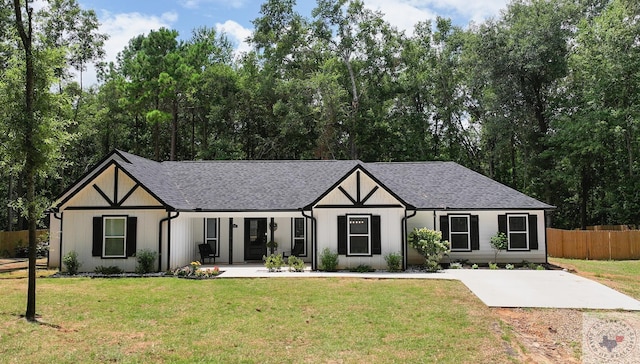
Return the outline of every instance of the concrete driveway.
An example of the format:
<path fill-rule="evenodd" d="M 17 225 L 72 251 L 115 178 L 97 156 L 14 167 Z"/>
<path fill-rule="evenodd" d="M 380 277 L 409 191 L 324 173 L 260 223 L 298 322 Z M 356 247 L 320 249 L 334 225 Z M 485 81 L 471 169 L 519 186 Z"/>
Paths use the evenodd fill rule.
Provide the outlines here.
<path fill-rule="evenodd" d="M 640 310 L 640 301 L 632 298 L 595 281 L 560 270 L 548 270 L 544 271 L 528 270 L 448 270 L 447 273 L 459 279 L 479 298 L 489 307 L 528 307 L 551 308 L 604 309 Z"/>
<path fill-rule="evenodd" d="M 226 265 L 219 268 L 225 272 L 219 278 L 281 278 L 342 277 L 380 279 L 457 279 L 467 286 L 480 300 L 490 307 L 529 307 L 552 308 L 603 309 L 616 309 L 640 311 L 640 301 L 634 299 L 597 282 L 560 270 L 491 270 L 449 269 L 434 273 L 389 273 L 383 272 L 361 273 L 338 272 L 332 273 L 306 271 L 301 273 L 279 272 L 269 272 L 261 265 Z"/>

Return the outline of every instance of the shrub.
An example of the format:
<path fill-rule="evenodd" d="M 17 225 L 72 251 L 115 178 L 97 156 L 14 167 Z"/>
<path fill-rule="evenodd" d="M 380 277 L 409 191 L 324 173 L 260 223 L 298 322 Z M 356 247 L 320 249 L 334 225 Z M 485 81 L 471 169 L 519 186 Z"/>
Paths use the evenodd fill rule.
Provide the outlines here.
<path fill-rule="evenodd" d="M 514 269 L 514 265 L 512 264 L 506 264 L 505 268 L 508 270 L 512 270 Z"/>
<path fill-rule="evenodd" d="M 374 270 L 371 266 L 363 264 L 361 264 L 356 267 L 349 269 L 350 272 L 356 272 L 360 273 L 373 272 Z"/>
<path fill-rule="evenodd" d="M 496 263 L 489 262 L 489 269 L 494 270 L 500 269 L 499 268 L 497 263 Z"/>
<path fill-rule="evenodd" d="M 449 267 L 451 269 L 462 269 L 462 263 L 456 262 L 452 263 L 451 263 Z"/>
<path fill-rule="evenodd" d="M 475 264 L 475 263 L 470 267 L 473 269 L 479 269 L 479 268 L 478 264 Z"/>
<path fill-rule="evenodd" d="M 276 271 L 280 271 L 282 266 L 284 265 L 284 260 L 281 254 L 272 254 L 267 257 L 268 256 L 263 256 L 263 260 L 265 261 L 265 266 L 268 270 L 270 272 Z"/>
<path fill-rule="evenodd" d="M 450 252 L 450 245 L 448 241 L 442 241 L 441 238 L 442 237 L 441 232 L 425 228 L 415 229 L 410 233 L 408 238 L 410 246 L 416 249 L 426 260 L 425 265 L 426 270 L 430 272 L 434 272 L 442 268 L 438 263 Z"/>
<path fill-rule="evenodd" d="M 157 253 L 153 251 L 144 249 L 146 250 L 141 250 L 136 253 L 136 260 L 137 262 L 136 273 L 143 274 L 149 273 L 154 270 L 153 266 L 156 259 Z"/>
<path fill-rule="evenodd" d="M 507 236 L 503 233 L 499 232 L 490 238 L 490 243 L 494 251 L 494 261 L 498 262 L 497 261 L 497 257 L 499 252 L 508 248 L 508 240 Z"/>
<path fill-rule="evenodd" d="M 295 256 L 290 256 L 289 255 L 288 260 L 289 271 L 299 272 L 303 271 L 305 267 L 305 263 L 302 259 Z"/>
<path fill-rule="evenodd" d="M 78 260 L 77 254 L 75 251 L 71 251 L 63 256 L 63 263 L 66 268 L 67 273 L 71 275 L 73 275 L 77 274 L 81 264 Z"/>
<path fill-rule="evenodd" d="M 339 258 L 337 253 L 331 252 L 328 248 L 324 248 L 320 255 L 320 260 L 319 269 L 323 271 L 333 272 L 337 271 L 337 267 L 339 262 Z"/>
<path fill-rule="evenodd" d="M 394 252 L 395 253 L 390 253 L 384 256 L 384 258 L 387 264 L 387 270 L 390 272 L 398 272 L 401 270 L 401 266 L 402 258 L 401 254 Z"/>
<path fill-rule="evenodd" d="M 535 269 L 538 270 L 546 270 L 546 268 L 542 265 L 537 265 Z"/>
<path fill-rule="evenodd" d="M 114 275 L 123 273 L 122 269 L 116 266 L 109 266 L 107 267 L 103 266 L 99 266 L 94 269 L 95 273 L 99 274 L 110 275 Z"/>

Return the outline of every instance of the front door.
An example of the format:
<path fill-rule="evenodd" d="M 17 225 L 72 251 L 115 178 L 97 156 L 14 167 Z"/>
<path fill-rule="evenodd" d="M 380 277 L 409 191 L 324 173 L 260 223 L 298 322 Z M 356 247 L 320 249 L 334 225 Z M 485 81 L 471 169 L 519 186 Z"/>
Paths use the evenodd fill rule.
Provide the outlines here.
<path fill-rule="evenodd" d="M 267 229 L 267 218 L 245 218 L 245 261 L 262 260 L 264 255 L 266 255 Z"/>

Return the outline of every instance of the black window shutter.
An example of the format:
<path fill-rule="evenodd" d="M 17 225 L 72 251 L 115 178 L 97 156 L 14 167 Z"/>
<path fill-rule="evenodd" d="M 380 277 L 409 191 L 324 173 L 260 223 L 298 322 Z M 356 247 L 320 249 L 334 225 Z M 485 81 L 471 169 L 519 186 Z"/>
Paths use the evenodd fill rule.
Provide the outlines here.
<path fill-rule="evenodd" d="M 347 255 L 347 220 L 346 216 L 338 216 L 338 254 L 343 255 Z"/>
<path fill-rule="evenodd" d="M 102 256 L 103 232 L 103 221 L 102 217 L 93 217 L 93 239 L 92 256 Z"/>
<path fill-rule="evenodd" d="M 507 216 L 505 215 L 498 215 L 498 231 L 501 233 L 507 234 Z"/>
<path fill-rule="evenodd" d="M 442 234 L 442 240 L 444 240 L 448 241 L 449 239 L 449 223 L 448 216 L 440 216 L 440 230 Z"/>
<path fill-rule="evenodd" d="M 380 216 L 371 216 L 371 228 L 372 250 L 372 254 L 381 254 L 381 223 Z"/>
<path fill-rule="evenodd" d="M 470 229 L 471 241 L 471 250 L 478 250 L 480 249 L 479 244 L 479 216 L 477 215 L 471 215 L 470 218 L 470 225 L 471 231 Z"/>
<path fill-rule="evenodd" d="M 537 219 L 537 215 L 530 215 L 528 216 L 529 228 L 529 249 L 533 250 L 537 250 L 538 248 Z"/>
<path fill-rule="evenodd" d="M 134 256 L 136 252 L 136 247 L 137 225 L 137 217 L 130 216 L 132 217 L 127 217 L 127 221 L 126 244 L 126 255 L 129 257 Z"/>

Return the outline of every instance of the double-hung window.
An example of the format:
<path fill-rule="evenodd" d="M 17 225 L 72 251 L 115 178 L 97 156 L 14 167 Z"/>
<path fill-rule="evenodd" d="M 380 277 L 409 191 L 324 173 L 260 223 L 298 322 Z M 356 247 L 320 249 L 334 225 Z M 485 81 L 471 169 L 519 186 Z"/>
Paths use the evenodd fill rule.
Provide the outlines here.
<path fill-rule="evenodd" d="M 370 216 L 362 215 L 348 215 L 348 255 L 370 255 L 371 253 Z"/>
<path fill-rule="evenodd" d="M 470 226 L 469 215 L 449 215 L 449 237 L 452 251 L 467 251 L 471 250 L 470 241 Z"/>
<path fill-rule="evenodd" d="M 293 218 L 292 239 L 292 255 L 299 256 L 305 256 L 306 254 L 305 250 L 306 244 L 306 229 L 305 218 Z"/>
<path fill-rule="evenodd" d="M 528 215 L 507 215 L 507 233 L 509 244 L 509 250 L 528 250 L 529 246 L 528 239 L 529 241 L 529 236 Z"/>
<path fill-rule="evenodd" d="M 210 245 L 211 248 L 215 255 L 218 256 L 219 238 L 219 219 L 215 218 L 205 218 L 205 242 Z"/>
<path fill-rule="evenodd" d="M 103 249 L 102 256 L 106 258 L 111 258 L 126 257 L 126 243 L 127 219 L 125 216 L 119 217 L 105 217 L 103 219 L 103 227 L 104 225 L 103 234 Z"/>

